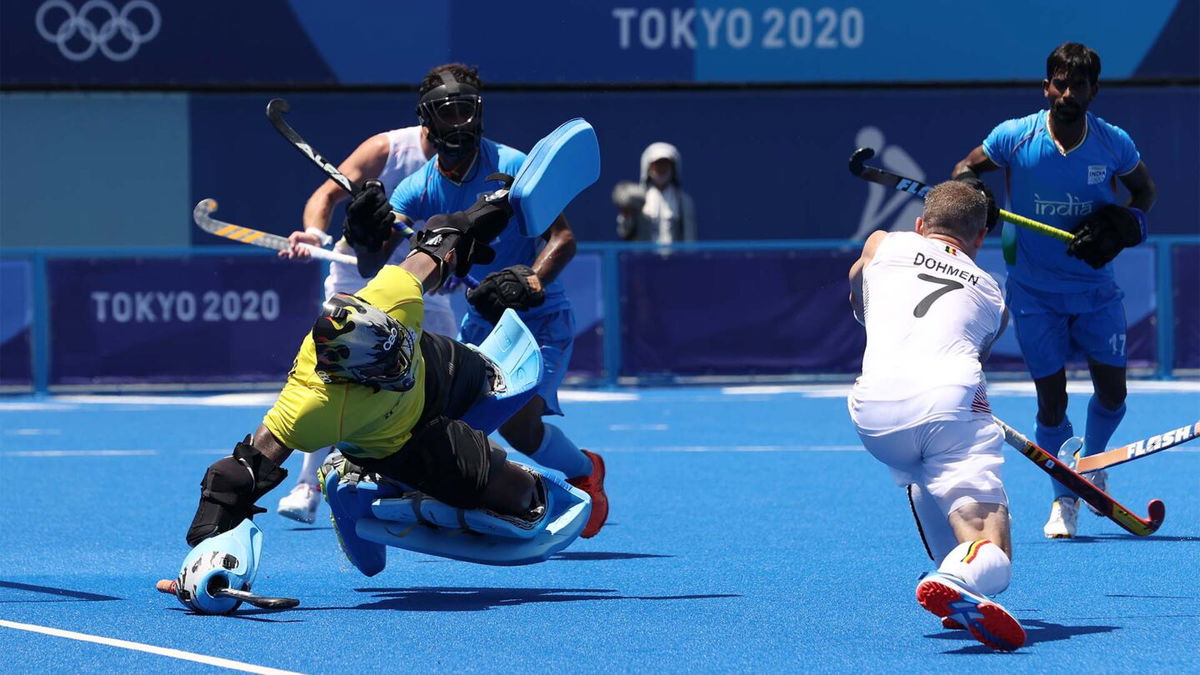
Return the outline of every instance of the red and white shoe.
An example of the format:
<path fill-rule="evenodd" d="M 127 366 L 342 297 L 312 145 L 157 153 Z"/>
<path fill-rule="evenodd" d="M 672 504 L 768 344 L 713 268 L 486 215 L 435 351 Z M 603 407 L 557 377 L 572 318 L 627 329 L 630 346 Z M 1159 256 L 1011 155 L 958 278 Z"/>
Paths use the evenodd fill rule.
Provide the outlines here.
<path fill-rule="evenodd" d="M 941 617 L 941 623 L 943 628 L 949 630 L 965 630 L 966 627 L 949 616 Z"/>
<path fill-rule="evenodd" d="M 979 594 L 969 591 L 961 581 L 944 574 L 934 572 L 924 577 L 919 583 L 916 590 L 916 598 L 923 608 L 943 619 L 943 626 L 947 627 L 946 619 L 956 622 L 961 627 L 965 627 L 980 642 L 994 649 L 1006 651 L 1012 651 L 1024 645 L 1027 636 L 1015 618 L 1002 606 Z"/>
<path fill-rule="evenodd" d="M 580 536 L 584 538 L 591 538 L 598 533 L 606 521 L 609 509 L 608 500 L 604 490 L 605 470 L 604 461 L 600 455 L 586 450 L 582 450 L 583 454 L 592 462 L 592 472 L 585 476 L 568 479 L 569 484 L 586 492 L 590 497 L 592 502 L 590 515 Z"/>

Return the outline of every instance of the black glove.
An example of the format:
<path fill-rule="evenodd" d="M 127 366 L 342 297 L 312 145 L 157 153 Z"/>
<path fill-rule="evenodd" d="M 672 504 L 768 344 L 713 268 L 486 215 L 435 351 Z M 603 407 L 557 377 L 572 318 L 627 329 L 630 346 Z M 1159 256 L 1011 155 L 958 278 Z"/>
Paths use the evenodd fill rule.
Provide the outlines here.
<path fill-rule="evenodd" d="M 346 208 L 347 216 L 343 228 L 345 238 L 351 246 L 364 248 L 369 251 L 379 251 L 391 236 L 395 218 L 381 182 L 377 180 L 371 180 L 364 183 L 359 193 L 354 196 Z"/>
<path fill-rule="evenodd" d="M 986 226 L 988 233 L 992 230 L 998 221 L 1000 210 L 990 189 L 974 172 L 966 171 L 954 178 L 954 180 L 964 183 L 976 190 L 982 192 L 987 200 L 988 207 L 987 214 Z"/>
<path fill-rule="evenodd" d="M 489 264 L 494 260 L 495 252 L 488 244 L 495 239 L 506 226 L 512 214 L 512 209 L 508 201 L 508 191 L 506 187 L 500 190 L 482 195 L 471 207 L 464 211 L 435 215 L 427 221 L 425 227 L 414 240 L 413 252 L 420 251 L 433 257 L 442 269 L 442 280 L 446 278 L 445 263 L 451 251 L 455 251 L 455 275 L 465 276 L 473 264 Z M 510 184 L 512 177 L 501 174 L 493 174 L 487 180 L 500 179 Z"/>
<path fill-rule="evenodd" d="M 244 520 L 267 510 L 255 505 L 256 500 L 281 483 L 287 477 L 287 471 L 252 447 L 248 435 L 243 442 L 237 444 L 231 456 L 222 458 L 210 465 L 201 483 L 202 491 L 199 505 L 186 537 L 188 545 L 194 547 L 203 540 L 234 528 Z"/>
<path fill-rule="evenodd" d="M 545 293 L 541 288 L 533 289 L 528 278 L 537 276 L 530 267 L 523 265 L 514 265 L 491 273 L 481 281 L 478 287 L 467 292 L 466 299 L 488 321 L 494 325 L 498 322 L 505 309 L 511 308 L 520 312 L 542 305 L 545 300 Z"/>
<path fill-rule="evenodd" d="M 1068 246 L 1068 254 L 1083 260 L 1095 269 L 1099 269 L 1114 259 L 1119 252 L 1125 248 L 1136 245 L 1144 239 L 1144 216 L 1139 209 L 1128 208 L 1115 204 L 1107 204 L 1082 219 L 1074 230 L 1075 237 Z"/>

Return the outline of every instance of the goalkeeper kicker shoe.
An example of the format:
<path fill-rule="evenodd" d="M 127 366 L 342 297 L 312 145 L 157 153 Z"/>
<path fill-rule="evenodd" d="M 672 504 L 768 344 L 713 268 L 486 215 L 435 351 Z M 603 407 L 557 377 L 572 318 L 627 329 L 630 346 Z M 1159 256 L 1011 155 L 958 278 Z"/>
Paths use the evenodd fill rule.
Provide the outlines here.
<path fill-rule="evenodd" d="M 950 619 L 968 630 L 976 640 L 993 649 L 1011 651 L 1020 647 L 1025 643 L 1026 635 L 1019 623 L 1005 608 L 982 595 L 969 590 L 961 580 L 946 574 L 935 572 L 924 577 L 919 583 L 916 590 L 916 598 L 923 608 L 943 619 L 943 626 L 947 626 L 946 619 Z"/>
<path fill-rule="evenodd" d="M 592 502 L 590 515 L 580 535 L 583 538 L 591 538 L 598 533 L 606 521 L 609 509 L 608 500 L 604 490 L 605 466 L 603 458 L 599 454 L 584 450 L 580 450 L 590 461 L 592 465 L 592 472 L 585 476 L 568 479 L 568 483 L 588 494 Z"/>
<path fill-rule="evenodd" d="M 1072 498 L 1060 498 L 1053 501 L 1050 515 L 1043 529 L 1044 537 L 1052 539 L 1068 539 L 1074 537 L 1077 529 L 1078 505 L 1077 500 Z"/>
<path fill-rule="evenodd" d="M 321 491 L 315 486 L 301 481 L 295 485 L 289 494 L 280 499 L 276 511 L 279 515 L 302 523 L 311 524 L 315 522 L 317 510 L 321 499 Z"/>

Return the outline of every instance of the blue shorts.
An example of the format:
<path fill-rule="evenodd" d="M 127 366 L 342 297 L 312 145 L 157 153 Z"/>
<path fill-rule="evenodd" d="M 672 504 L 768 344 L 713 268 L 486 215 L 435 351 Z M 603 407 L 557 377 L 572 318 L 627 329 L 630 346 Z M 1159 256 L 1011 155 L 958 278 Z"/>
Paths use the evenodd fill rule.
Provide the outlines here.
<path fill-rule="evenodd" d="M 1104 364 L 1121 367 L 1126 367 L 1126 320 L 1122 301 L 1123 293 L 1115 284 L 1083 292 L 1059 293 L 1032 290 L 1010 278 L 1006 284 L 1007 302 L 1020 348 L 1031 376 L 1036 379 L 1051 375 L 1064 368 L 1068 360 L 1080 355 Z"/>
<path fill-rule="evenodd" d="M 544 400 L 547 414 L 562 415 L 557 395 L 572 354 L 575 332 L 574 312 L 569 308 L 529 317 L 522 315 L 521 319 L 532 332 L 540 346 L 545 368 L 544 376 L 537 389 L 537 395 Z M 465 343 L 479 345 L 492 330 L 493 325 L 471 311 L 465 314 L 460 327 L 459 340 Z"/>

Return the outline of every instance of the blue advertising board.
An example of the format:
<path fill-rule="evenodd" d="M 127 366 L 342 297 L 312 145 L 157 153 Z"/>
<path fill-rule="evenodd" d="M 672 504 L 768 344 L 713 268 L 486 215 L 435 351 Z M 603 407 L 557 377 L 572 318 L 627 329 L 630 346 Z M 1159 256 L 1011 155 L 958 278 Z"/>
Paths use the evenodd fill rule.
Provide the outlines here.
<path fill-rule="evenodd" d="M 1173 269 L 1175 277 L 1171 287 L 1175 317 L 1174 326 L 1166 326 L 1162 329 L 1174 331 L 1175 368 L 1188 369 L 1200 369 L 1200 245 L 1177 245 L 1173 251 Z"/>
<path fill-rule="evenodd" d="M 847 272 L 860 253 L 856 245 L 839 250 L 759 250 L 666 252 L 632 251 L 621 254 L 622 349 L 624 356 L 621 375 L 637 377 L 717 375 L 854 374 L 860 370 L 866 332 L 850 315 Z M 1146 246 L 1127 250 L 1114 263 L 1115 278 L 1124 291 L 1128 331 L 1127 350 L 1130 368 L 1147 368 L 1155 365 L 1155 250 Z M 989 371 L 1025 371 L 1025 366 L 1011 326 L 994 346 L 986 366 Z M 998 247 L 982 250 L 977 262 L 1003 286 L 1006 276 Z M 1082 359 L 1071 367 L 1084 367 Z"/>
<path fill-rule="evenodd" d="M 32 331 L 34 303 L 32 281 L 32 264 L 25 260 L 0 260 L 0 317 L 0 387 L 26 387 L 32 385 Z"/>
<path fill-rule="evenodd" d="M 1109 78 L 1197 78 L 1200 64 L 1194 45 L 1198 24 L 1196 0 L 1142 0 L 1132 12 L 1126 0 L 1011 0 L 989 3 L 869 0 L 535 0 L 498 5 L 480 0 L 450 0 L 443 2 L 373 2 L 369 0 L 280 0 L 185 2 L 162 0 L 7 0 L 0 4 L 0 85 L 272 86 L 356 84 L 411 86 L 430 66 L 452 60 L 485 65 L 492 84 L 589 84 L 683 82 L 893 82 L 1006 81 L 1030 79 L 1029 63 L 1040 63 L 1054 46 L 1068 38 L 1088 43 L 1100 52 Z"/>
<path fill-rule="evenodd" d="M 50 322 L 51 385 L 119 383 L 173 383 L 283 382 L 301 341 L 319 310 L 320 266 L 296 264 L 265 256 L 121 259 L 55 259 L 47 262 Z"/>

